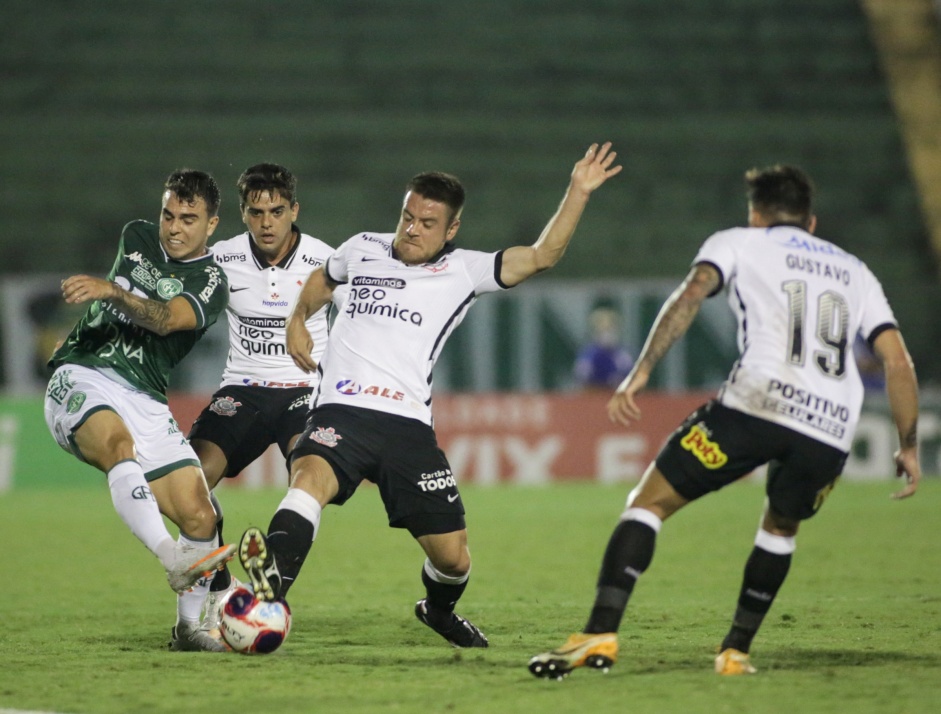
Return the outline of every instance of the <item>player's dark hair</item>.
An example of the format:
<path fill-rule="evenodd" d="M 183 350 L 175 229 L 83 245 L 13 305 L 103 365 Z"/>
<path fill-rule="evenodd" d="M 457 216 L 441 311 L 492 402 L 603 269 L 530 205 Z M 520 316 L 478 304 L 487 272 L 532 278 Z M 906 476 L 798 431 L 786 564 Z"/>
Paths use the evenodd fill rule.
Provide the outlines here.
<path fill-rule="evenodd" d="M 292 208 L 297 202 L 296 197 L 297 179 L 286 167 L 272 163 L 260 163 L 247 168 L 240 176 L 237 182 L 240 202 L 240 208 L 244 208 L 251 195 L 265 191 L 269 192 L 272 196 L 276 193 L 287 201 Z"/>
<path fill-rule="evenodd" d="M 812 205 L 814 186 L 808 175 L 798 168 L 785 165 L 776 165 L 760 169 L 754 168 L 745 173 L 746 193 L 750 205 L 759 213 L 774 222 L 793 224 L 806 228 L 809 226 L 813 213 Z"/>
<path fill-rule="evenodd" d="M 449 220 L 449 225 L 460 212 L 465 202 L 465 190 L 460 180 L 455 176 L 441 172 L 425 172 L 416 175 L 408 182 L 406 190 L 417 194 L 431 200 L 443 203 L 451 209 Z"/>
<path fill-rule="evenodd" d="M 205 172 L 184 168 L 173 172 L 166 180 L 164 186 L 164 191 L 168 190 L 175 194 L 181 201 L 192 202 L 199 198 L 203 199 L 206 204 L 207 212 L 210 217 L 216 216 L 221 202 L 221 195 L 218 185 L 212 176 Z"/>

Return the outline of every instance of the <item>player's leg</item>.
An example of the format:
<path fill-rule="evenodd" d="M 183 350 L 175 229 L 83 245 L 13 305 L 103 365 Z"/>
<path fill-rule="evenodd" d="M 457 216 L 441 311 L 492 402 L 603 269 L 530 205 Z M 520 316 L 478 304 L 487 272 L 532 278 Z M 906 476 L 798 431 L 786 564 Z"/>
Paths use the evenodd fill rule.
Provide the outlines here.
<path fill-rule="evenodd" d="M 845 462 L 847 454 L 810 438 L 780 427 L 773 427 L 779 433 L 768 435 L 767 440 L 776 438 L 789 445 L 785 457 L 769 464 L 767 487 L 768 497 L 753 549 L 745 565 L 740 592 L 732 623 L 716 660 L 716 672 L 727 675 L 750 674 L 755 672 L 749 657 L 752 642 L 785 581 L 790 568 L 800 522 L 813 516 L 820 508 L 833 488 Z"/>
<path fill-rule="evenodd" d="M 176 542 L 166 528 L 157 503 L 147 482 L 137 456 L 134 440 L 129 430 L 120 416 L 110 409 L 100 409 L 90 414 L 72 435 L 74 446 L 81 458 L 107 474 L 109 488 L 114 508 L 130 531 L 168 568 L 172 565 Z"/>
<path fill-rule="evenodd" d="M 243 535 L 239 549 L 240 560 L 250 578 L 257 597 L 268 600 L 283 598 L 296 580 L 318 532 L 323 507 L 332 501 L 339 493 L 340 485 L 333 467 L 323 457 L 313 454 L 295 454 L 291 467 L 291 486 L 271 520 L 266 536 L 257 528 L 249 528 Z"/>
<path fill-rule="evenodd" d="M 418 535 L 416 539 L 426 554 L 421 576 L 427 595 L 416 604 L 416 616 L 425 624 L 442 636 L 455 647 L 488 647 L 488 639 L 474 624 L 454 612 L 457 603 L 467 586 L 471 565 L 466 529 L 446 533 Z"/>
<path fill-rule="evenodd" d="M 126 405 L 132 401 L 149 399 L 120 385 L 97 371 L 83 366 L 66 364 L 58 368 L 51 377 L 45 397 L 44 408 L 47 425 L 59 445 L 65 450 L 102 471 L 106 474 L 114 508 L 131 532 L 167 567 L 171 564 L 176 543 L 165 526 L 156 502 L 148 486 L 138 455 L 131 425 L 125 422 Z"/>
<path fill-rule="evenodd" d="M 790 568 L 792 555 L 795 550 L 799 521 L 785 517 L 775 511 L 766 503 L 761 524 L 755 538 L 755 544 L 745 566 L 737 605 L 730 629 L 722 643 L 715 667 L 717 673 L 725 675 L 751 674 L 757 672 L 748 657 L 752 642 L 784 581 Z"/>
<path fill-rule="evenodd" d="M 184 563 L 194 559 L 198 564 L 199 576 L 188 589 L 179 592 L 177 600 L 177 621 L 171 633 L 170 649 L 178 651 L 225 651 L 225 646 L 200 626 L 201 614 L 215 571 L 233 553 L 234 547 L 219 545 L 216 528 L 216 515 L 201 469 L 193 465 L 186 465 L 150 482 L 151 488 L 163 513 L 180 528 L 178 543 L 178 555 Z"/>
<path fill-rule="evenodd" d="M 534 656 L 530 661 L 529 668 L 534 675 L 540 677 L 562 678 L 576 667 L 586 666 L 606 671 L 616 661 L 618 652 L 617 632 L 636 583 L 651 563 L 654 554 L 656 539 L 663 521 L 690 502 L 675 490 L 653 462 L 628 498 L 627 505 L 607 544 L 597 582 L 596 595 L 588 620 L 582 632 L 571 635 L 565 643 L 554 650 Z"/>

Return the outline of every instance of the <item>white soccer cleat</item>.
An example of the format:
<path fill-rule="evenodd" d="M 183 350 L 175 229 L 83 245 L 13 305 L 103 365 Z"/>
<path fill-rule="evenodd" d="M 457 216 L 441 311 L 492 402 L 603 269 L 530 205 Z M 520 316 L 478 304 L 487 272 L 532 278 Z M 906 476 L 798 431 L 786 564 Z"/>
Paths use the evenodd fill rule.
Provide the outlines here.
<path fill-rule="evenodd" d="M 202 623 L 202 629 L 214 634 L 219 630 L 222 612 L 222 602 L 225 597 L 235 589 L 241 587 L 251 590 L 251 586 L 244 584 L 232 575 L 230 585 L 223 590 L 209 592 L 204 603 Z"/>
<path fill-rule="evenodd" d="M 171 633 L 171 639 L 168 645 L 170 651 L 181 651 L 194 652 L 198 651 L 217 652 L 226 652 L 230 650 L 219 638 L 215 637 L 197 623 L 188 623 L 182 622 L 173 627 Z"/>
<path fill-rule="evenodd" d="M 200 578 L 208 576 L 233 557 L 235 550 L 235 545 L 225 545 L 215 548 L 200 548 L 178 542 L 174 554 L 174 560 L 171 566 L 166 569 L 168 582 L 173 590 L 178 593 L 183 592 L 193 587 Z"/>

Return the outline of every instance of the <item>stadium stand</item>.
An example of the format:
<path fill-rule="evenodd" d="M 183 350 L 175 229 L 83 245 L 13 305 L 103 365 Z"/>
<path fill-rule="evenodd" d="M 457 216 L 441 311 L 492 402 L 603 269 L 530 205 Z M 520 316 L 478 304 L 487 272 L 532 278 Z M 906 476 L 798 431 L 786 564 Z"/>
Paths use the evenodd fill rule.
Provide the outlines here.
<path fill-rule="evenodd" d="M 404 182 L 413 173 L 435 167 L 462 176 L 470 191 L 462 239 L 486 250 L 533 238 L 559 200 L 567 167 L 590 140 L 612 139 L 627 165 L 616 186 L 595 198 L 569 254 L 553 278 L 680 278 L 701 239 L 715 230 L 744 221 L 741 174 L 747 167 L 775 162 L 798 163 L 817 178 L 821 234 L 838 240 L 878 270 L 901 318 L 923 376 L 941 377 L 941 361 L 935 354 L 941 330 L 927 308 L 941 299 L 925 226 L 866 17 L 856 0 L 680 0 L 670 3 L 618 0 L 435 3 L 354 0 L 288 1 L 265 7 L 245 0 L 172 6 L 104 0 L 86 8 L 61 0 L 27 12 L 1 45 L 0 136 L 7 165 L 16 169 L 0 191 L 7 235 L 33 236 L 44 244 L 42 252 L 28 252 L 18 240 L 0 246 L 0 272 L 101 270 L 123 221 L 153 213 L 153 189 L 170 170 L 184 164 L 213 171 L 224 187 L 222 236 L 239 230 L 233 184 L 242 167 L 264 159 L 286 163 L 299 175 L 304 229 L 336 245 L 355 230 L 391 230 Z"/>

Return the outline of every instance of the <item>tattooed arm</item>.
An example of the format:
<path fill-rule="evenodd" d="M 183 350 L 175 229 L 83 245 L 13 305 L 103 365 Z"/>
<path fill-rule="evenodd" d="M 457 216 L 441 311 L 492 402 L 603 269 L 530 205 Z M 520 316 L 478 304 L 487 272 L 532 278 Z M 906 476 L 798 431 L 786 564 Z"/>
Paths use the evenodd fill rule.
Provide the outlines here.
<path fill-rule="evenodd" d="M 630 373 L 619 386 L 608 404 L 608 414 L 612 421 L 627 425 L 633 420 L 639 420 L 641 414 L 633 397 L 646 386 L 653 368 L 678 338 L 685 334 L 698 312 L 703 301 L 721 285 L 721 277 L 716 268 L 707 263 L 699 263 L 692 268 L 686 278 L 664 303 L 648 335 L 647 339 L 634 367 Z"/>
<path fill-rule="evenodd" d="M 68 278 L 62 282 L 62 292 L 66 303 L 79 304 L 96 300 L 106 300 L 112 303 L 126 315 L 132 322 L 161 336 L 178 331 L 195 329 L 197 325 L 197 317 L 191 305 L 185 298 L 178 296 L 167 302 L 163 302 L 140 297 L 107 280 L 85 275 L 76 275 Z"/>

